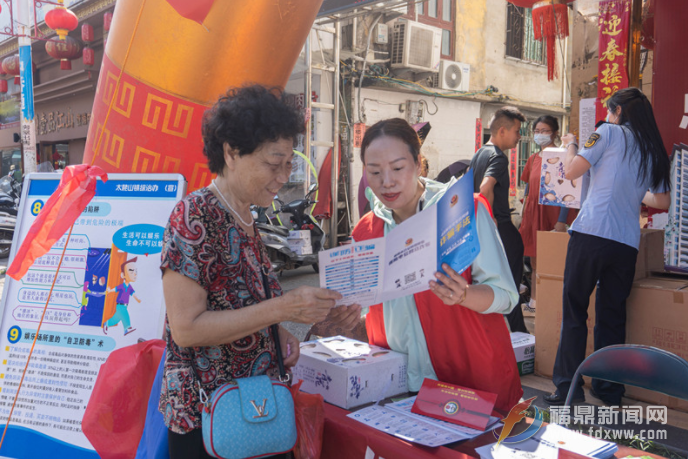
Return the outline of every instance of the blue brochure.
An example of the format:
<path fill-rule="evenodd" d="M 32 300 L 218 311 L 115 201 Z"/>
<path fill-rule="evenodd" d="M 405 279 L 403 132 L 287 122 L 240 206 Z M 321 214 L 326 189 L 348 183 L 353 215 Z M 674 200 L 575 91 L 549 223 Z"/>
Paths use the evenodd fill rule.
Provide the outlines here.
<path fill-rule="evenodd" d="M 429 289 L 429 281 L 434 279 L 434 272 L 441 270 L 442 263 L 446 263 L 458 272 L 462 272 L 469 267 L 480 251 L 480 247 L 475 224 L 475 209 L 473 191 L 473 174 L 470 170 L 465 176 L 449 187 L 435 205 L 430 206 L 392 229 L 385 237 L 368 240 L 320 252 L 320 286 L 339 291 L 344 297 L 338 304 L 350 304 L 357 303 L 366 306 L 424 291 Z"/>

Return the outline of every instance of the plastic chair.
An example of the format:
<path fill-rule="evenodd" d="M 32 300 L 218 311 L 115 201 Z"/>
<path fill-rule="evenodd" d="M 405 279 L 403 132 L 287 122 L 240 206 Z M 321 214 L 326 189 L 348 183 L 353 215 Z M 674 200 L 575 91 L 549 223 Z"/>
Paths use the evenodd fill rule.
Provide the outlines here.
<path fill-rule="evenodd" d="M 576 371 L 566 398 L 565 406 L 570 406 L 574 391 L 576 382 L 579 376 L 586 376 L 611 382 L 635 386 L 665 394 L 670 396 L 688 400 L 688 362 L 672 353 L 655 347 L 641 345 L 626 344 L 610 346 L 597 350 L 583 361 Z"/>

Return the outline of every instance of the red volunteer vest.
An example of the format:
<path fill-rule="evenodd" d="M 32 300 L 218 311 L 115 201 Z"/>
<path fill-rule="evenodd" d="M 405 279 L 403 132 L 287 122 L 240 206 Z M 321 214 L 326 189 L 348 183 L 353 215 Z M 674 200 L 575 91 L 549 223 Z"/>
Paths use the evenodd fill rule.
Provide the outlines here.
<path fill-rule="evenodd" d="M 504 317 L 500 314 L 482 314 L 464 307 L 446 305 L 429 290 L 414 295 L 416 305 L 433 367 L 440 381 L 498 394 L 495 410 L 507 413 L 517 404 L 523 392 L 513 349 Z M 371 306 L 366 318 L 366 326 L 369 342 L 389 349 L 386 336 L 382 304 Z M 369 211 L 354 228 L 352 235 L 356 242 L 384 236 L 384 221 Z M 480 202 L 492 214 L 489 204 L 482 195 L 474 195 L 476 212 Z M 470 266 L 462 275 L 468 282 L 472 282 Z"/>

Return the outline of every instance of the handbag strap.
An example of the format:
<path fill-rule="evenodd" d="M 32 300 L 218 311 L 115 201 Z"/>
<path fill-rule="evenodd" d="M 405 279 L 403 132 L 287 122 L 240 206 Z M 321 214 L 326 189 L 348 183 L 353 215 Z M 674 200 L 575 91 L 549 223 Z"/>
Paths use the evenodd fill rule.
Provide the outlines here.
<path fill-rule="evenodd" d="M 281 345 L 279 337 L 279 324 L 274 324 L 270 326 L 275 346 L 277 356 L 277 360 L 279 371 L 279 378 L 281 382 L 286 383 L 289 381 L 290 377 L 286 372 L 283 360 Z M 266 298 L 267 301 L 272 298 L 272 293 L 270 287 L 266 268 L 262 265 L 261 271 Z"/>

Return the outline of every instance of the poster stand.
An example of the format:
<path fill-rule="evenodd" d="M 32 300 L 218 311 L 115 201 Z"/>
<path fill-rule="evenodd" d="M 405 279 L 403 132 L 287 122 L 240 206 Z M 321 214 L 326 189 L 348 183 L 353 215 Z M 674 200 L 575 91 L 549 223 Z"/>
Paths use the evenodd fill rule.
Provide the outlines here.
<path fill-rule="evenodd" d="M 81 421 L 101 366 L 112 351 L 148 339 L 160 338 L 163 334 L 165 312 L 159 266 L 164 229 L 175 205 L 186 193 L 186 181 L 181 174 L 118 174 L 112 173 L 107 182 L 98 181 L 95 196 L 75 222 L 28 369 L 21 388 L 0 457 L 26 458 L 47 457 L 97 458 L 98 456 L 81 430 Z M 66 233 L 45 255 L 37 259 L 21 281 L 6 277 L 0 308 L 0 429 L 4 426 L 16 395 L 22 375 L 66 240 Z M 59 185 L 60 175 L 53 173 L 34 173 L 25 178 L 9 263 L 12 259 L 47 200 Z"/>

